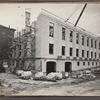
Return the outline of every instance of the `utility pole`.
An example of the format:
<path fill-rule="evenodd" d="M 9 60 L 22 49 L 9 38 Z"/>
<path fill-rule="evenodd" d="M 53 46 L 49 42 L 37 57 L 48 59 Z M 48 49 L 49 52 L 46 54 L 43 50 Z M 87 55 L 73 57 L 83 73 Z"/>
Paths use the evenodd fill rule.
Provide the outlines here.
<path fill-rule="evenodd" d="M 76 27 L 84 11 L 87 5 L 87 3 L 86 3 L 83 8 L 75 24 L 74 27 Z"/>

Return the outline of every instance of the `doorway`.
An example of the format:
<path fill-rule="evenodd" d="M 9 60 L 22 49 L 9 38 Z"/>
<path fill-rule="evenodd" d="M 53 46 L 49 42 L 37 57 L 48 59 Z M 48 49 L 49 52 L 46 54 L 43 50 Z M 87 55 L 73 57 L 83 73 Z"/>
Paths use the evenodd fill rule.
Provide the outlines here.
<path fill-rule="evenodd" d="M 56 63 L 54 62 L 51 61 L 47 62 L 47 66 L 46 64 L 47 68 L 46 67 L 47 74 L 52 72 L 56 72 Z"/>
<path fill-rule="evenodd" d="M 71 72 L 72 70 L 72 66 L 71 62 L 65 62 L 65 72 Z"/>

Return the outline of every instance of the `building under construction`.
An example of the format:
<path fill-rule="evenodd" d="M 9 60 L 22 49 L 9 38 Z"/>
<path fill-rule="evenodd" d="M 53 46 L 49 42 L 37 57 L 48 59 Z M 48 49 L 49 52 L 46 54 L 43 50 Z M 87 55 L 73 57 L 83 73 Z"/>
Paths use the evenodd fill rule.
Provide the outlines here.
<path fill-rule="evenodd" d="M 78 27 L 74 27 L 74 25 L 70 25 L 69 23 L 62 21 L 55 17 L 49 14 L 43 12 L 41 13 L 40 13 L 35 22 L 30 26 L 29 26 L 24 30 L 22 32 L 18 32 L 19 36 L 13 41 L 12 49 L 13 51 L 12 55 L 12 59 L 11 61 L 15 68 L 26 70 L 36 70 L 41 71 L 47 74 L 51 72 L 59 72 L 65 71 L 63 72 L 68 72 L 76 70 L 86 69 L 88 68 L 99 67 L 100 65 L 100 37 L 94 35 Z"/>

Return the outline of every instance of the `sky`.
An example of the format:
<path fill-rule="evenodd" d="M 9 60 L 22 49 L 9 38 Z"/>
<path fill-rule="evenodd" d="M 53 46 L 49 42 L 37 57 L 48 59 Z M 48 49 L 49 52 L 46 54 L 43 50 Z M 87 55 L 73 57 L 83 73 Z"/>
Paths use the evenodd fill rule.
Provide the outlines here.
<path fill-rule="evenodd" d="M 40 9 L 44 9 L 60 17 L 61 17 L 66 20 L 68 17 L 69 19 L 68 21 L 74 24 L 77 20 L 79 15 L 83 8 L 84 4 L 85 3 L 11 3 L 13 4 L 9 3 L 4 3 L 6 4 L 1 3 L 0 6 L 0 24 L 5 26 L 9 27 L 9 24 L 11 28 L 18 29 L 19 32 L 22 28 L 26 27 L 25 26 L 25 11 L 27 8 L 31 9 L 31 22 L 35 21 L 37 18 L 37 17 L 42 10 Z M 98 36 L 100 36 L 100 3 L 88 3 L 81 17 L 81 18 L 78 23 L 78 26 Z"/>

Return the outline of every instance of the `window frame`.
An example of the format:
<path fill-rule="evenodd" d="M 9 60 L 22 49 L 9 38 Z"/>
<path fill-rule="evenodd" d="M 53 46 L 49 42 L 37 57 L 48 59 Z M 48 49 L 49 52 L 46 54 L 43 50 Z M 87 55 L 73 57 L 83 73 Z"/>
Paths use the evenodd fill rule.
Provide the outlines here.
<path fill-rule="evenodd" d="M 83 62 L 83 66 L 85 66 L 85 62 Z"/>
<path fill-rule="evenodd" d="M 66 28 L 64 27 L 62 27 L 62 40 L 65 40 Z"/>
<path fill-rule="evenodd" d="M 91 48 L 93 48 L 93 39 L 91 39 Z"/>
<path fill-rule="evenodd" d="M 52 54 L 53 56 L 54 52 L 54 44 L 50 43 L 49 44 L 49 54 Z M 52 47 L 51 48 L 51 46 L 52 46 Z M 51 51 L 51 49 L 52 49 L 52 50 Z"/>
<path fill-rule="evenodd" d="M 70 30 L 69 37 L 69 41 L 72 42 L 73 42 L 73 32 L 74 31 Z"/>
<path fill-rule="evenodd" d="M 65 56 L 65 46 L 62 46 L 62 56 Z"/>
<path fill-rule="evenodd" d="M 88 62 L 88 67 L 90 64 L 90 62 Z"/>
<path fill-rule="evenodd" d="M 91 50 L 91 58 L 93 58 L 93 52 Z"/>
<path fill-rule="evenodd" d="M 73 56 L 73 48 L 71 46 L 69 50 L 69 55 L 72 56 Z"/>
<path fill-rule="evenodd" d="M 82 50 L 82 57 L 84 57 L 84 50 Z"/>
<path fill-rule="evenodd" d="M 97 47 L 97 41 L 95 41 L 95 50 Z"/>
<path fill-rule="evenodd" d="M 89 58 L 89 51 L 87 51 L 87 58 Z"/>
<path fill-rule="evenodd" d="M 76 49 L 76 57 L 79 57 L 79 49 Z"/>
<path fill-rule="evenodd" d="M 80 66 L 80 62 L 78 60 L 77 65 L 78 66 Z"/>
<path fill-rule="evenodd" d="M 49 35 L 50 37 L 54 37 L 54 23 L 50 22 L 49 25 Z M 51 31 L 51 29 L 52 29 L 52 30 Z"/>
<path fill-rule="evenodd" d="M 89 46 L 89 37 L 87 37 L 87 46 Z"/>
<path fill-rule="evenodd" d="M 84 35 L 82 35 L 82 45 L 84 45 Z"/>
<path fill-rule="evenodd" d="M 76 44 L 79 44 L 79 33 L 76 33 Z"/>

